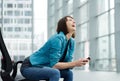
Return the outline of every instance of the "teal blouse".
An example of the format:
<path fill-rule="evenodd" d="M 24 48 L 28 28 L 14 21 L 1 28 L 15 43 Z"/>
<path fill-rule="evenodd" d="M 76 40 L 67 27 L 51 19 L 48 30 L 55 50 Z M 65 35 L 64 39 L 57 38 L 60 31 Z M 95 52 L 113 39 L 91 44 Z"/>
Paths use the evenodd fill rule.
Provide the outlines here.
<path fill-rule="evenodd" d="M 34 66 L 44 67 L 42 66 L 52 67 L 57 63 L 58 63 L 62 56 L 64 52 L 66 45 L 68 41 L 66 37 L 63 32 L 58 33 L 60 34 L 56 34 L 51 37 L 43 46 L 44 47 L 42 47 L 37 51 L 32 54 L 29 59 L 30 59 L 31 64 Z M 72 61 L 74 49 L 74 43 L 75 45 L 74 40 L 72 37 L 68 40 L 70 41 L 68 47 L 67 52 L 65 57 L 64 62 L 68 62 Z"/>

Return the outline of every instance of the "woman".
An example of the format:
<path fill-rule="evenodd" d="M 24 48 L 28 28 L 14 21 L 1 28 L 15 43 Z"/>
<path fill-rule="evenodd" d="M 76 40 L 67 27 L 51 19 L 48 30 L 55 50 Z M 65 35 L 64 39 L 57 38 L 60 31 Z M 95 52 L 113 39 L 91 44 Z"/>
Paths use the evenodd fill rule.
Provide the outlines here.
<path fill-rule="evenodd" d="M 74 19 L 70 16 L 66 16 L 62 18 L 61 18 L 58 23 L 57 28 L 57 34 L 54 35 L 46 42 L 44 46 L 27 58 L 25 60 L 23 64 L 22 63 L 21 71 L 22 75 L 27 78 L 32 80 L 36 80 L 49 79 L 49 81 L 59 81 L 59 78 L 64 78 L 64 81 L 73 81 L 73 73 L 70 68 L 78 67 L 81 66 L 85 65 L 88 61 L 89 60 L 85 58 L 83 59 L 79 59 L 75 61 L 72 61 L 73 54 L 74 50 L 74 40 L 76 28 L 76 25 Z"/>

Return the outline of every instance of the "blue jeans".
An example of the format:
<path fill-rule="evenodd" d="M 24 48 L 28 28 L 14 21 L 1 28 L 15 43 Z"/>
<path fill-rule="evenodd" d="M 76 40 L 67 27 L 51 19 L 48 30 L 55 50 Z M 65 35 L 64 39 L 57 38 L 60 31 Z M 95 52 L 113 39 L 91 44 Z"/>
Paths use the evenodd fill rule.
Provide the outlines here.
<path fill-rule="evenodd" d="M 65 79 L 62 81 L 73 81 L 73 72 L 70 70 L 69 69 L 61 70 L 56 69 L 48 67 L 41 67 L 43 68 L 35 67 L 24 67 L 20 69 L 22 70 L 21 71 L 22 75 L 28 79 L 32 80 L 36 80 L 37 81 L 42 80 L 49 79 L 49 81 L 59 81 L 60 77 Z"/>

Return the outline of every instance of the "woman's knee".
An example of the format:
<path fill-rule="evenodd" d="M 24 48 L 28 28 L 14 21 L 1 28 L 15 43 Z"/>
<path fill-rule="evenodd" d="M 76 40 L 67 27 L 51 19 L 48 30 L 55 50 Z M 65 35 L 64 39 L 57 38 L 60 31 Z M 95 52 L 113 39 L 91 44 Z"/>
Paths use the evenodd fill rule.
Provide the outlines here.
<path fill-rule="evenodd" d="M 73 77 L 73 72 L 70 70 L 63 70 L 61 71 L 62 77 Z"/>
<path fill-rule="evenodd" d="M 54 70 L 51 75 L 57 78 L 60 78 L 60 71 L 58 69 L 54 69 Z"/>

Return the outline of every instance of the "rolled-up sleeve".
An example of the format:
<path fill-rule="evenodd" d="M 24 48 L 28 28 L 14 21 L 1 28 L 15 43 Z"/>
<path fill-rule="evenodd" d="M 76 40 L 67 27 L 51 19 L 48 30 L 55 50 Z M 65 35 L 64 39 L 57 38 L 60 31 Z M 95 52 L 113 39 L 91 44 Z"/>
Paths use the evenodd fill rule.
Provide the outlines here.
<path fill-rule="evenodd" d="M 51 47 L 49 50 L 50 54 L 49 52 L 50 63 L 50 67 L 53 67 L 58 61 L 59 63 L 59 60 L 61 56 L 62 42 L 62 40 L 60 38 L 56 37 L 53 41 L 52 39 L 50 46 L 51 44 L 50 48 Z"/>

